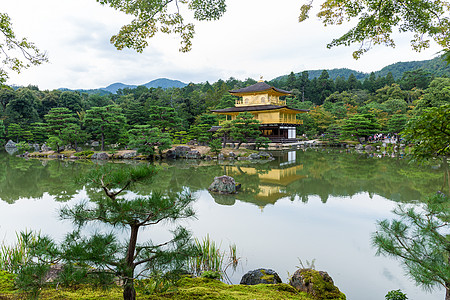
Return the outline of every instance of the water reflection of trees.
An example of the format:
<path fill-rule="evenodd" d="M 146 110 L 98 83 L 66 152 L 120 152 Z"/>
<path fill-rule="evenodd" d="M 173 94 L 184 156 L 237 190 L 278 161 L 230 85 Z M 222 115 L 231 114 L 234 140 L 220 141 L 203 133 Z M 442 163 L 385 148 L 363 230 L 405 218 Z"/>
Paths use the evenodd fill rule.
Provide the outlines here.
<path fill-rule="evenodd" d="M 445 166 L 433 169 L 428 166 L 419 166 L 406 161 L 389 158 L 373 158 L 363 154 L 327 151 L 299 151 L 288 158 L 285 153 L 279 153 L 272 162 L 227 162 L 223 164 L 193 160 L 156 163 L 163 169 L 153 179 L 151 183 L 135 187 L 138 193 L 147 194 L 156 189 L 168 192 L 179 192 L 187 187 L 193 192 L 207 189 L 214 177 L 226 174 L 234 177 L 236 181 L 242 184 L 242 189 L 237 195 L 227 196 L 211 194 L 218 204 L 231 205 L 237 200 L 248 202 L 261 206 L 274 203 L 282 198 L 297 199 L 307 203 L 311 196 L 319 196 L 324 203 L 331 197 L 349 197 L 366 191 L 370 195 L 379 195 L 398 202 L 406 202 L 423 199 L 427 195 L 436 191 L 448 189 L 448 170 L 444 170 Z M 2 154 L 0 156 L 0 199 L 11 204 L 19 198 L 40 198 L 46 193 L 56 197 L 57 201 L 68 201 L 82 188 L 75 181 L 76 176 L 85 172 L 96 165 L 90 161 L 28 160 Z M 140 162 L 115 162 L 118 167 L 124 167 L 125 163 L 134 164 Z M 89 195 L 95 191 L 88 191 Z"/>

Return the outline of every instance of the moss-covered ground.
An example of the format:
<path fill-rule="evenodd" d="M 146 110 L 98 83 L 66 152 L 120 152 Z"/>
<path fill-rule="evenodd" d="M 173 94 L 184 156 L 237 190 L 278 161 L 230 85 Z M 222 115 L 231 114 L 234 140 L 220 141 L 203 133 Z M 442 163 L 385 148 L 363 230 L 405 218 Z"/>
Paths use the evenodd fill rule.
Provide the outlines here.
<path fill-rule="evenodd" d="M 213 279 L 199 278 L 184 278 L 177 283 L 176 286 L 163 293 L 150 294 L 141 289 L 137 289 L 137 299 L 150 299 L 154 300 L 173 299 L 185 300 L 198 299 L 217 299 L 230 300 L 234 299 L 245 300 L 255 299 L 262 300 L 285 299 L 310 300 L 314 299 L 303 293 L 299 292 L 289 285 L 285 284 L 267 285 L 262 284 L 253 286 L 235 285 L 229 285 Z M 57 287 L 42 289 L 39 299 L 113 299 L 122 299 L 122 291 L 120 287 L 116 287 L 106 290 L 92 288 L 87 286 L 73 288 Z M 28 299 L 27 295 L 15 290 L 12 285 L 7 284 L 0 292 L 0 299 L 5 300 Z"/>

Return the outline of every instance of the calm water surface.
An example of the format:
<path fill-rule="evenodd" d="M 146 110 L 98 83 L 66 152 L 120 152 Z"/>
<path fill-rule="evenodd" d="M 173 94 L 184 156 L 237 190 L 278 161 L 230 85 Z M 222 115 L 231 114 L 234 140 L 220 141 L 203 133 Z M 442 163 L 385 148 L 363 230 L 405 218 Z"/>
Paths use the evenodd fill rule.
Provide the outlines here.
<path fill-rule="evenodd" d="M 195 237 L 202 238 L 209 234 L 212 239 L 221 243 L 224 250 L 230 243 L 235 243 L 242 258 L 242 267 L 231 276 L 233 283 L 238 283 L 245 272 L 261 267 L 275 269 L 285 283 L 300 264 L 299 259 L 305 263 L 314 259 L 316 269 L 327 271 L 350 300 L 371 299 L 383 299 L 387 291 L 400 288 L 412 300 L 436 300 L 445 297 L 442 289 L 427 294 L 409 280 L 398 262 L 390 258 L 376 256 L 370 242 L 370 234 L 376 230 L 376 220 L 393 217 L 391 210 L 399 203 L 417 203 L 432 192 L 448 189 L 448 180 L 440 166 L 421 167 L 396 158 L 376 158 L 361 154 L 322 150 L 300 151 L 294 152 L 278 152 L 274 161 L 257 163 L 241 162 L 219 164 L 215 162 L 178 161 L 160 164 L 162 168 L 150 186 L 140 186 L 138 192 L 144 194 L 154 189 L 177 192 L 188 189 L 195 194 L 197 218 L 182 223 L 191 229 Z M 49 161 L 27 160 L 0 153 L 0 241 L 13 244 L 16 232 L 26 229 L 33 229 L 60 239 L 73 228 L 70 223 L 58 220 L 57 213 L 59 208 L 88 198 L 89 194 L 83 187 L 75 184 L 75 176 L 92 168 L 94 164 L 88 161 Z M 222 196 L 209 193 L 207 189 L 213 178 L 225 174 L 232 176 L 243 185 L 240 193 L 234 196 Z M 165 241 L 169 235 L 166 226 L 144 230 L 139 239 L 151 238 L 156 241 Z"/>

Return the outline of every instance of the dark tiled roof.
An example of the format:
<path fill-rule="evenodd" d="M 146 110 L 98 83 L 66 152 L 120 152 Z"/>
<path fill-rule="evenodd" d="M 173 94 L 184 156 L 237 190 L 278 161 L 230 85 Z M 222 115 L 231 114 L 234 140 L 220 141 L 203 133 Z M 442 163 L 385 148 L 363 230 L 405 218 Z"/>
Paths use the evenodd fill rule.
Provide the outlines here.
<path fill-rule="evenodd" d="M 272 90 L 271 89 L 280 93 L 286 94 L 290 94 L 292 92 L 273 87 L 269 85 L 264 82 L 259 82 L 255 84 L 247 87 L 236 90 L 231 90 L 228 92 L 233 93 L 246 93 L 259 92 L 268 90 Z"/>
<path fill-rule="evenodd" d="M 285 108 L 288 109 L 301 112 L 307 112 L 310 110 L 300 109 L 290 108 L 286 106 L 270 105 L 255 105 L 253 106 L 234 107 L 228 108 L 215 110 L 211 110 L 211 112 L 223 113 L 230 112 L 248 112 L 252 111 L 269 110 L 273 110 Z"/>

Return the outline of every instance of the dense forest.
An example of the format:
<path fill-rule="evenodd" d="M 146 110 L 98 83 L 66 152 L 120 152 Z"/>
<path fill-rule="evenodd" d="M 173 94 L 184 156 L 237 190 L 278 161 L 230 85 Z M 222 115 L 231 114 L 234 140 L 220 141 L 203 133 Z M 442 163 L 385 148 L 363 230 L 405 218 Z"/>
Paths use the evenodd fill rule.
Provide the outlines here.
<path fill-rule="evenodd" d="M 241 88 L 256 83 L 252 78 L 243 81 L 232 78 L 211 83 L 190 84 L 181 88 L 148 88 L 144 86 L 120 89 L 114 94 L 90 94 L 78 91 L 57 90 L 41 91 L 37 86 L 30 86 L 17 89 L 5 86 L 0 89 L 0 144 L 4 144 L 9 140 L 26 143 L 48 144 L 58 149 L 69 146 L 75 149 L 93 140 L 100 141 L 102 148 L 106 145 L 125 146 L 135 143 L 144 130 L 151 130 L 155 144 L 167 139 L 167 144 L 182 143 L 193 140 L 203 143 L 211 140 L 213 134 L 207 131 L 212 125 L 218 125 L 218 116 L 211 114 L 210 110 L 230 107 L 234 106 L 236 98 L 229 94 L 229 90 Z M 309 138 L 321 137 L 332 141 L 352 137 L 366 137 L 374 133 L 387 133 L 396 134 L 403 129 L 408 120 L 421 114 L 424 109 L 450 103 L 450 78 L 439 76 L 424 69 L 403 72 L 398 79 L 390 72 L 383 76 L 372 73 L 364 79 L 359 79 L 352 73 L 347 76 L 338 76 L 332 80 L 328 71 L 323 70 L 318 77 L 310 78 L 307 71 L 297 74 L 292 72 L 286 76 L 277 78 L 267 83 L 276 87 L 292 91 L 292 95 L 285 99 L 290 107 L 311 110 L 306 114 L 297 115 L 303 120 L 303 124 L 297 128 L 297 135 Z M 364 134 L 358 134 L 351 125 L 359 120 L 364 120 L 366 129 Z"/>

